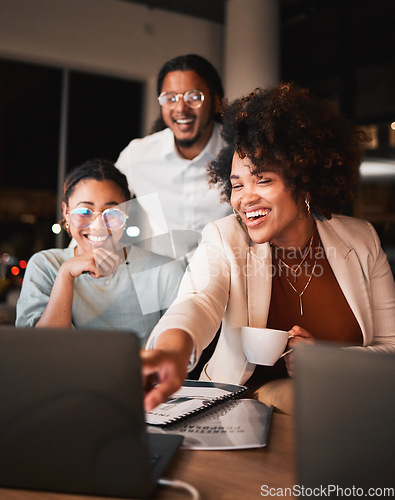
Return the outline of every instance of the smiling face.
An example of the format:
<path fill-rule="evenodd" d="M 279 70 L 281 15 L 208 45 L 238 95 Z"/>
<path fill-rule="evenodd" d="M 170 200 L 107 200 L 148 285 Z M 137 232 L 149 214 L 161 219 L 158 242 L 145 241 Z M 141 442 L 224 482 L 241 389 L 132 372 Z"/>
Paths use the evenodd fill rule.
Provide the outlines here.
<path fill-rule="evenodd" d="M 256 243 L 271 242 L 278 247 L 289 248 L 300 248 L 305 246 L 312 233 L 314 224 L 312 217 L 308 216 L 303 200 L 295 201 L 290 190 L 285 185 L 280 175 L 273 172 L 264 172 L 258 176 L 252 175 L 250 170 L 253 166 L 252 162 L 247 158 L 242 159 L 235 153 L 233 158 L 230 178 L 232 186 L 231 199 L 232 206 L 239 214 L 246 226 L 250 237 Z"/>
<path fill-rule="evenodd" d="M 74 224 L 70 217 L 69 213 L 76 208 L 87 208 L 94 212 L 102 212 L 107 209 L 125 202 L 126 200 L 120 187 L 114 182 L 110 180 L 106 180 L 98 181 L 94 179 L 86 179 L 79 182 L 74 188 L 72 193 L 69 197 L 68 206 L 63 202 L 63 213 L 66 220 L 70 226 L 70 232 L 77 244 L 75 255 L 103 246 L 108 246 L 109 250 L 121 238 L 123 231 L 123 227 L 116 230 L 108 230 L 104 223 L 101 215 L 96 215 L 90 227 L 82 229 Z"/>
<path fill-rule="evenodd" d="M 196 109 L 192 109 L 181 99 L 177 102 L 175 107 L 170 109 L 165 107 L 161 107 L 163 119 L 167 127 L 171 129 L 174 135 L 176 144 L 181 154 L 188 159 L 192 159 L 199 155 L 206 145 L 210 138 L 214 123 L 213 119 L 214 113 L 218 111 L 220 103 L 220 96 L 212 96 L 204 79 L 192 70 L 182 71 L 177 71 L 168 72 L 164 79 L 161 92 L 174 92 L 178 94 L 183 94 L 189 90 L 201 90 L 204 94 L 205 98 L 201 107 Z"/>

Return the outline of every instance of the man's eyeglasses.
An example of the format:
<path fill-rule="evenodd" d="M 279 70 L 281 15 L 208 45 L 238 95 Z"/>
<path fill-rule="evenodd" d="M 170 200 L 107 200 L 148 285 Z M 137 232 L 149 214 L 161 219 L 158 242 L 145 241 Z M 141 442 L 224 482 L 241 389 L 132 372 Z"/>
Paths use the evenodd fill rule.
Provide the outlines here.
<path fill-rule="evenodd" d="M 193 109 L 201 108 L 205 98 L 204 93 L 198 90 L 190 90 L 183 93 L 178 94 L 174 92 L 163 92 L 159 95 L 158 99 L 159 103 L 162 107 L 170 108 L 174 108 L 181 98 L 183 99 L 186 105 Z"/>
<path fill-rule="evenodd" d="M 96 217 L 100 214 L 102 218 L 103 222 L 108 229 L 113 230 L 120 229 L 125 223 L 128 216 L 121 210 L 117 208 L 109 208 L 101 212 L 94 212 L 88 208 L 82 207 L 78 207 L 69 212 L 70 219 L 74 226 L 78 227 L 80 229 L 85 229 L 91 226 Z"/>

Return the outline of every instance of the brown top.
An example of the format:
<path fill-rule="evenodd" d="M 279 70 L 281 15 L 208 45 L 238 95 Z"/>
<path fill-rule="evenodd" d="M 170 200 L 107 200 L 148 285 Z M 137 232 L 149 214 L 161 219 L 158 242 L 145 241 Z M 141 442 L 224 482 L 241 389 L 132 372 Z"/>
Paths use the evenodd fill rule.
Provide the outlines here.
<path fill-rule="evenodd" d="M 296 281 L 294 276 L 288 268 L 284 266 L 279 257 L 294 269 L 300 262 L 304 255 L 293 255 L 294 259 L 285 259 L 281 249 L 273 248 L 273 269 L 272 292 L 268 320 L 268 327 L 285 330 L 290 330 L 294 325 L 298 325 L 310 332 L 312 336 L 320 340 L 337 341 L 358 345 L 362 345 L 362 333 L 359 325 L 333 273 L 321 244 L 317 230 L 314 230 L 312 246 L 302 265 L 296 274 Z M 301 312 L 299 294 L 305 290 L 301 298 L 303 314 Z M 296 288 L 296 293 L 291 284 Z"/>
<path fill-rule="evenodd" d="M 267 327 L 287 331 L 295 325 L 299 325 L 308 331 L 314 337 L 321 340 L 342 342 L 354 345 L 362 345 L 363 339 L 360 327 L 335 277 L 324 252 L 317 230 L 315 228 L 311 246 L 307 245 L 306 249 L 301 253 L 297 250 L 285 253 L 280 248 L 272 247 L 273 267 L 272 292 L 268 318 Z M 255 379 L 259 373 L 260 377 L 271 378 L 286 374 L 284 362 L 281 358 L 273 367 L 259 367 L 254 374 Z M 295 275 L 285 264 L 295 271 Z M 302 265 L 297 269 L 305 255 Z"/>

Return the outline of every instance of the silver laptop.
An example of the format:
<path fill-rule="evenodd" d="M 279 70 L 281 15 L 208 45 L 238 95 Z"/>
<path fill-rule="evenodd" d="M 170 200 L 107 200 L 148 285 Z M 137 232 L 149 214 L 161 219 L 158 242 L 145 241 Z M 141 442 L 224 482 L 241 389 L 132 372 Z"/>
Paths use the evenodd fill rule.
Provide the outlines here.
<path fill-rule="evenodd" d="M 298 484 L 307 487 L 327 487 L 332 484 L 332 495 L 340 497 L 333 488 L 360 488 L 359 493 L 367 494 L 369 488 L 395 487 L 395 354 L 377 353 L 367 350 L 344 349 L 334 344 L 319 343 L 315 345 L 301 347 L 295 350 L 295 417 Z"/>
<path fill-rule="evenodd" d="M 0 486 L 5 487 L 117 497 L 146 497 L 153 492 L 157 479 L 161 476 L 182 440 L 178 435 L 147 435 L 144 418 L 139 343 L 135 336 L 128 332 L 51 329 L 17 329 L 13 327 L 0 327 Z"/>

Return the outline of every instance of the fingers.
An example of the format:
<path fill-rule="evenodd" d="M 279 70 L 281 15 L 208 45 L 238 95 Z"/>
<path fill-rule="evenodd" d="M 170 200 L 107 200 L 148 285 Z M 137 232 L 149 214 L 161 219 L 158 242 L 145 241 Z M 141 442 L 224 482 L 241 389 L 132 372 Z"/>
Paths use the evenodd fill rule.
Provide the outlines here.
<path fill-rule="evenodd" d="M 122 259 L 116 254 L 104 248 L 96 248 L 93 252 L 95 262 L 98 272 L 102 276 L 108 276 L 115 273 Z"/>
<path fill-rule="evenodd" d="M 152 388 L 149 392 L 145 394 L 144 401 L 144 405 L 145 411 L 149 411 L 153 409 L 159 405 L 167 400 L 179 387 L 175 387 L 174 389 L 170 389 L 169 384 L 163 383 L 165 384 L 159 384 Z"/>
<path fill-rule="evenodd" d="M 289 335 L 292 337 L 313 338 L 311 334 L 308 331 L 301 327 L 297 325 L 294 325 L 290 331 L 289 329 Z"/>
<path fill-rule="evenodd" d="M 306 330 L 298 325 L 294 325 L 290 331 L 289 329 L 289 336 L 288 347 L 293 349 L 302 343 L 308 343 L 310 344 L 314 342 L 313 336 Z M 294 354 L 290 353 L 286 356 L 284 356 L 285 363 L 288 373 L 291 377 L 294 376 L 294 368 L 293 355 Z"/>
<path fill-rule="evenodd" d="M 66 261 L 62 264 L 62 268 L 74 279 L 85 273 L 87 273 L 93 276 L 97 275 L 97 268 L 93 258 L 82 258 L 81 256 L 77 256 L 70 259 Z"/>
<path fill-rule="evenodd" d="M 299 342 L 307 342 L 312 343 L 313 341 L 313 337 L 308 331 L 301 327 L 297 325 L 296 325 L 290 330 L 289 331 L 289 336 L 288 347 L 293 349 L 296 345 L 297 346 Z"/>
<path fill-rule="evenodd" d="M 104 248 L 97 248 L 75 256 L 64 263 L 63 265 L 67 270 L 72 278 L 75 278 L 85 273 L 89 273 L 95 279 L 115 274 L 122 259 L 116 254 Z"/>
<path fill-rule="evenodd" d="M 182 385 L 186 375 L 177 362 L 177 360 L 167 353 L 156 350 L 150 351 L 141 351 L 143 383 L 145 392 L 144 402 L 145 410 L 147 411 L 151 410 L 155 407 L 164 402 Z"/>

